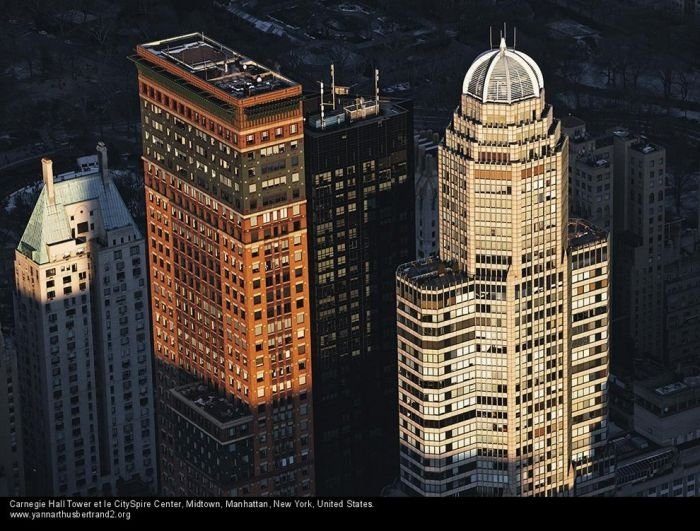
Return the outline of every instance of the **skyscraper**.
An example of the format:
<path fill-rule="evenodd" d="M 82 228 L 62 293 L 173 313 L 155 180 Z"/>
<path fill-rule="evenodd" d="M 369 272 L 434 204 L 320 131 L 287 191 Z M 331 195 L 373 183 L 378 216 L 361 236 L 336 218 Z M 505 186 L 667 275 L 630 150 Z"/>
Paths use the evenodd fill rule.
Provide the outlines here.
<path fill-rule="evenodd" d="M 622 280 L 614 284 L 615 335 L 616 351 L 620 353 L 616 358 L 615 365 L 631 366 L 632 356 L 651 358 L 658 362 L 664 362 L 664 273 L 665 221 L 666 153 L 664 148 L 622 129 L 614 131 L 615 162 L 614 197 L 614 278 Z"/>
<path fill-rule="evenodd" d="M 0 496 L 6 497 L 24 495 L 24 468 L 22 454 L 21 413 L 19 398 L 16 347 L 4 337 L 0 331 L 0 491 Z"/>
<path fill-rule="evenodd" d="M 613 186 L 614 136 L 610 134 L 594 138 L 587 132 L 585 122 L 573 116 L 562 117 L 562 132 L 569 137 L 569 187 L 570 211 L 573 215 L 582 217 L 599 227 L 609 232 L 613 232 Z"/>
<path fill-rule="evenodd" d="M 398 466 L 398 422 L 396 408 L 396 366 L 395 272 L 398 265 L 414 258 L 414 201 L 412 151 L 412 116 L 410 102 L 379 99 L 377 93 L 371 99 L 337 98 L 321 116 L 318 105 L 309 105 L 305 133 L 307 195 L 309 202 L 312 285 L 312 320 L 317 492 L 321 495 L 377 495 L 385 485 L 395 479 Z"/>
<path fill-rule="evenodd" d="M 666 363 L 671 368 L 678 368 L 679 363 L 692 365 L 696 365 L 700 351 L 700 238 L 694 242 L 686 241 L 677 259 L 665 265 L 665 290 L 664 294 L 665 342 Z"/>
<path fill-rule="evenodd" d="M 614 450 L 608 446 L 608 409 L 609 343 L 610 301 L 609 234 L 580 219 L 570 219 L 569 224 L 569 255 L 571 275 L 571 379 L 570 383 L 571 401 L 570 407 L 571 421 L 571 460 L 576 476 L 574 495 L 600 496 L 611 494 L 615 486 L 614 469 Z"/>
<path fill-rule="evenodd" d="M 156 457 L 151 359 L 145 261 L 145 242 L 117 190 L 108 170 L 106 147 L 100 143 L 100 169 L 64 173 L 54 178 L 51 160 L 42 160 L 44 185 L 15 254 L 15 320 L 25 468 L 27 493 L 31 495 L 58 495 L 141 494 L 156 491 Z"/>
<path fill-rule="evenodd" d="M 594 493 L 604 488 L 593 481 L 602 455 L 594 442 L 604 445 L 606 416 L 607 340 L 607 236 L 591 228 L 569 228 L 567 172 L 568 142 L 544 97 L 542 71 L 528 55 L 507 47 L 503 38 L 499 47 L 479 55 L 466 73 L 460 102 L 438 151 L 440 257 L 406 264 L 397 271 L 401 481 L 410 492 L 428 496 L 507 495 L 525 496 L 571 495 L 578 480 Z M 572 287 L 586 298 L 574 302 Z"/>
<path fill-rule="evenodd" d="M 162 493 L 172 495 L 307 495 L 313 493 L 313 445 L 307 240 L 301 85 L 201 34 L 190 34 L 138 46 L 132 59 L 137 65 L 143 129 L 143 149 L 154 349 L 156 368 Z"/>

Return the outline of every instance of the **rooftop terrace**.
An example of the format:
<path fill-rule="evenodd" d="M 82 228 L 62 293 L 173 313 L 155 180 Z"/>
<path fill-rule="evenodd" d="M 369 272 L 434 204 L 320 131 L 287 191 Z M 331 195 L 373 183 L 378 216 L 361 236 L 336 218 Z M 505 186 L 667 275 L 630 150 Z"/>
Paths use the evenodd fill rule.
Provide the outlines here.
<path fill-rule="evenodd" d="M 190 384 L 171 390 L 171 392 L 190 408 L 214 420 L 220 424 L 225 424 L 249 417 L 250 415 L 249 409 L 243 403 L 237 403 L 233 400 L 224 398 L 214 392 L 206 386 L 201 384 Z"/>
<path fill-rule="evenodd" d="M 607 239 L 607 232 L 594 226 L 585 220 L 576 218 L 569 220 L 568 229 L 569 244 L 575 247 L 582 246 L 599 241 L 603 241 Z"/>
<path fill-rule="evenodd" d="M 595 154 L 591 154 L 586 158 L 583 161 L 588 167 L 596 169 L 601 168 L 610 168 L 610 161 L 607 159 L 600 156 L 596 156 Z"/>
<path fill-rule="evenodd" d="M 641 138 L 630 146 L 633 149 L 644 154 L 648 154 L 653 153 L 662 149 L 658 146 L 650 142 L 643 138 Z"/>
<path fill-rule="evenodd" d="M 470 279 L 466 273 L 436 257 L 431 257 L 424 259 L 401 265 L 397 271 L 397 275 L 417 284 L 423 289 L 440 289 L 465 282 Z"/>
<path fill-rule="evenodd" d="M 262 65 L 199 33 L 194 33 L 140 45 L 137 50 L 140 55 L 147 58 L 149 54 L 167 62 L 236 98 L 241 99 L 299 85 L 297 83 Z"/>

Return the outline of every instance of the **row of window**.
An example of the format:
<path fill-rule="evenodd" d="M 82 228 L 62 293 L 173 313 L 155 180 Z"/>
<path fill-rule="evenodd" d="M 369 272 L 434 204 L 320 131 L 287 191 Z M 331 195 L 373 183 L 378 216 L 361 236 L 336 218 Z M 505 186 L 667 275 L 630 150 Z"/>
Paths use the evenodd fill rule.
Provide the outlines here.
<path fill-rule="evenodd" d="M 170 110 L 198 126 L 223 139 L 237 145 L 239 144 L 239 135 L 230 129 L 200 113 L 177 99 L 162 92 L 158 88 L 141 81 L 141 94 L 157 102 L 162 108 L 144 100 L 144 107 L 157 114 L 163 113 L 163 108 Z M 285 127 L 281 126 L 255 133 L 247 134 L 242 142 L 247 146 L 270 141 L 273 136 L 277 139 L 284 137 L 285 132 L 289 135 L 299 134 L 299 126 L 296 122 Z M 177 124 L 183 129 L 186 125 L 183 121 L 175 118 Z M 171 113 L 167 112 L 165 116 L 169 119 Z"/>

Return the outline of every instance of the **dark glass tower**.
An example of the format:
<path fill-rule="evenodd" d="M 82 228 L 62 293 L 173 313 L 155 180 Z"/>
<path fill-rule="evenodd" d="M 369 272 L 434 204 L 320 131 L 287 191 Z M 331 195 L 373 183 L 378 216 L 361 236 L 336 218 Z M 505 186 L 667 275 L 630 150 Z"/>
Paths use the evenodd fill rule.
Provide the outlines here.
<path fill-rule="evenodd" d="M 398 475 L 398 444 L 395 273 L 397 266 L 415 256 L 412 109 L 409 101 L 377 101 L 376 97 L 370 100 L 349 98 L 327 105 L 322 119 L 318 99 L 307 99 L 305 139 L 309 217 L 314 385 L 314 410 L 317 492 L 321 495 L 375 495 Z"/>

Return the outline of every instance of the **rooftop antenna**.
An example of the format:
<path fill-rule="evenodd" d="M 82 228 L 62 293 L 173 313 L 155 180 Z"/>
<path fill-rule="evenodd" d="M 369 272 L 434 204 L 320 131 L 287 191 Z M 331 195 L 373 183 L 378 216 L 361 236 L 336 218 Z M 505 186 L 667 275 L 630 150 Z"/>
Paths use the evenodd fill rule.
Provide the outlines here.
<path fill-rule="evenodd" d="M 320 102 L 321 127 L 322 131 L 325 127 L 324 100 L 324 85 L 323 81 L 320 82 L 320 86 L 321 104 Z"/>
<path fill-rule="evenodd" d="M 375 99 L 378 104 L 379 101 L 379 69 L 375 67 Z"/>
<path fill-rule="evenodd" d="M 517 27 L 514 27 L 513 47 L 514 50 L 516 48 L 517 40 Z"/>
<path fill-rule="evenodd" d="M 335 87 L 335 80 L 334 63 L 331 63 L 330 67 L 331 77 L 331 82 L 332 88 L 331 92 L 332 96 L 332 107 L 334 111 L 336 108 Z"/>
<path fill-rule="evenodd" d="M 492 34 L 492 26 L 489 26 L 489 35 L 490 49 L 493 49 Z"/>
<path fill-rule="evenodd" d="M 506 23 L 504 20 L 503 27 L 503 31 L 502 36 L 505 38 L 507 34 L 507 30 Z"/>

